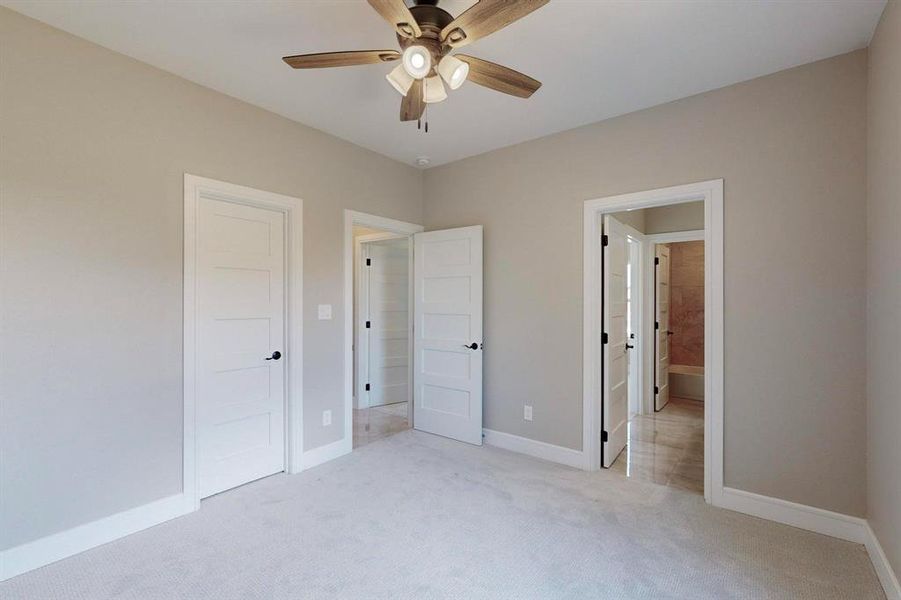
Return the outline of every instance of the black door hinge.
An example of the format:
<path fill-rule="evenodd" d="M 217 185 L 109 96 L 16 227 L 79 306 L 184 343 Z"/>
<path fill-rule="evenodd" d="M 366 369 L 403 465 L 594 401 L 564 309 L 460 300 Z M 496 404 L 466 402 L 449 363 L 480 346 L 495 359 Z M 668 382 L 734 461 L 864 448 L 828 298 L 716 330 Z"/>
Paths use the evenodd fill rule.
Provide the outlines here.
<path fill-rule="evenodd" d="M 655 330 L 658 330 L 659 328 L 659 322 L 657 321 L 656 320 L 654 326 Z"/>
<path fill-rule="evenodd" d="M 368 258 L 366 260 L 366 266 L 371 266 L 371 260 L 372 259 Z"/>
<path fill-rule="evenodd" d="M 608 342 L 608 335 L 605 331 L 602 335 L 602 342 L 603 344 L 607 344 Z"/>
<path fill-rule="evenodd" d="M 602 237 L 602 246 L 606 247 L 609 243 L 609 239 L 607 234 L 603 234 Z"/>
<path fill-rule="evenodd" d="M 606 431 L 602 431 L 601 434 L 601 442 L 604 443 L 608 441 L 608 432 Z"/>
<path fill-rule="evenodd" d="M 365 385 L 365 391 L 370 391 L 370 384 L 368 383 L 366 384 Z"/>
<path fill-rule="evenodd" d="M 655 257 L 654 259 L 654 263 L 655 265 L 659 265 L 659 257 Z"/>
<path fill-rule="evenodd" d="M 660 387 L 656 386 L 654 388 L 654 394 L 659 394 L 659 388 Z"/>
<path fill-rule="evenodd" d="M 371 323 L 370 321 L 366 321 L 365 328 L 371 328 Z"/>

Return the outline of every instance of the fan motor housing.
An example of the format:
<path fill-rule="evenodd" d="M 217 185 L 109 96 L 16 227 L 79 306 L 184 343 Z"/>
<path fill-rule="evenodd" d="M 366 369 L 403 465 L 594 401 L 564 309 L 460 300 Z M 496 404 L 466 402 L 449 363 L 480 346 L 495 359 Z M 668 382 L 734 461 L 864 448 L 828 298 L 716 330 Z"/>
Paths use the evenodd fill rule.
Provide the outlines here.
<path fill-rule="evenodd" d="M 437 6 L 437 0 L 417 0 L 417 5 L 410 8 L 411 12 L 416 20 L 422 33 L 421 37 L 414 39 L 407 38 L 399 35 L 397 37 L 400 46 L 403 50 L 412 45 L 420 45 L 428 49 L 433 58 L 433 64 L 437 65 L 441 58 L 451 49 L 440 42 L 440 32 L 453 21 L 453 16 Z"/>

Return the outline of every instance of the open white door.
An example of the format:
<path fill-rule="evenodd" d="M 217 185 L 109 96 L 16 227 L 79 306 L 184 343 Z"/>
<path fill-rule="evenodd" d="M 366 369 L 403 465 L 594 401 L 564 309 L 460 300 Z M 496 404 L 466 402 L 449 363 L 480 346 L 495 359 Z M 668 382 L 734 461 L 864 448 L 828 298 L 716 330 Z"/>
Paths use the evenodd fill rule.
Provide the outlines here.
<path fill-rule="evenodd" d="M 364 370 L 368 378 L 368 407 L 405 402 L 408 400 L 408 348 L 409 254 L 408 249 L 410 241 L 406 236 L 394 239 L 366 242 L 363 246 L 365 262 L 363 282 L 367 300 L 365 333 L 367 337 L 368 358 Z"/>
<path fill-rule="evenodd" d="M 455 229 L 417 233 L 414 240 L 414 428 L 477 445 L 482 445 L 482 226 L 474 226 Z"/>
<path fill-rule="evenodd" d="M 659 411 L 668 403 L 669 398 L 670 337 L 673 332 L 669 329 L 670 323 L 670 247 L 665 244 L 657 244 L 655 252 L 655 336 L 656 340 L 655 351 L 655 410 Z"/>
<path fill-rule="evenodd" d="M 630 349 L 628 336 L 626 279 L 629 256 L 627 237 L 621 224 L 611 216 L 605 214 L 604 223 L 603 270 L 602 274 L 603 288 L 603 322 L 605 343 L 603 343 L 603 406 L 602 465 L 606 468 L 610 467 L 627 444 L 628 420 L 628 353 Z"/>

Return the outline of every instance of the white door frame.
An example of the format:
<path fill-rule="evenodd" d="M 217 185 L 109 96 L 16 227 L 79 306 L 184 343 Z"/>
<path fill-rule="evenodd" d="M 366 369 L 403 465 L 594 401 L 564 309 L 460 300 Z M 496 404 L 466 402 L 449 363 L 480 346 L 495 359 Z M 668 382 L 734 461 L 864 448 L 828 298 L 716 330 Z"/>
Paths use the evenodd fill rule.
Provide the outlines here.
<path fill-rule="evenodd" d="M 411 427 L 413 423 L 412 411 L 413 341 L 412 337 L 413 319 L 412 302 L 413 252 L 412 235 L 424 230 L 424 226 L 351 210 L 344 209 L 344 233 L 343 237 L 344 257 L 344 416 L 343 424 L 344 431 L 339 454 L 350 453 L 353 448 L 353 403 L 354 391 L 353 387 L 354 373 L 353 346 L 354 342 L 354 257 L 355 249 L 353 231 L 355 225 L 377 229 L 390 233 L 410 237 L 410 299 L 408 315 L 409 357 L 408 375 L 411 383 L 408 394 L 408 417 Z"/>
<path fill-rule="evenodd" d="M 287 473 L 301 472 L 303 406 L 302 305 L 303 264 L 302 259 L 303 203 L 300 199 L 184 173 L 184 205 L 183 376 L 184 431 L 183 444 L 183 488 L 188 510 L 197 510 L 200 506 L 196 450 L 196 277 L 198 208 L 201 197 L 282 212 L 285 216 L 286 227 L 285 244 L 285 338 L 286 348 L 284 353 L 286 382 L 285 391 L 285 464 Z"/>
<path fill-rule="evenodd" d="M 600 277 L 600 237 L 599 214 L 703 200 L 705 209 L 705 440 L 705 500 L 716 505 L 722 505 L 723 487 L 723 415 L 724 367 L 723 362 L 724 328 L 723 179 L 703 182 L 588 200 L 584 203 L 583 214 L 583 462 L 589 470 L 598 470 L 600 466 L 600 434 L 601 430 L 600 383 L 597 373 L 601 358 L 600 337 Z"/>
<path fill-rule="evenodd" d="M 355 331 L 354 342 L 356 371 L 355 375 L 356 387 L 354 393 L 356 408 L 361 408 L 362 399 L 365 395 L 367 401 L 365 407 L 369 407 L 368 396 L 364 381 L 368 380 L 368 363 L 364 364 L 360 357 L 368 356 L 369 349 L 368 336 L 363 335 L 368 314 L 364 315 L 363 307 L 368 304 L 368 287 L 364 286 L 363 251 L 363 245 L 370 242 L 393 239 L 410 238 L 403 234 L 385 232 L 362 235 L 354 237 L 354 288 L 357 292 L 354 298 L 354 313 L 357 317 L 354 327 Z M 411 394 L 407 394 L 409 402 Z M 408 266 L 412 269 L 412 263 Z"/>
<path fill-rule="evenodd" d="M 655 251 L 654 246 L 658 244 L 705 240 L 705 230 L 688 230 L 677 232 L 650 234 L 645 235 L 643 251 L 643 256 L 647 259 L 642 261 L 642 269 L 647 276 L 645 282 L 649 291 L 648 310 L 643 313 L 641 318 L 643 331 L 653 331 L 656 310 L 653 293 L 654 289 L 654 262 Z M 642 352 L 643 359 L 650 367 L 646 372 L 646 376 L 642 381 L 642 385 L 645 392 L 645 402 L 642 407 L 645 414 L 653 414 L 655 410 L 654 402 L 655 398 L 653 393 L 655 369 L 655 342 L 651 339 Z M 705 377 L 707 371 L 705 366 Z"/>

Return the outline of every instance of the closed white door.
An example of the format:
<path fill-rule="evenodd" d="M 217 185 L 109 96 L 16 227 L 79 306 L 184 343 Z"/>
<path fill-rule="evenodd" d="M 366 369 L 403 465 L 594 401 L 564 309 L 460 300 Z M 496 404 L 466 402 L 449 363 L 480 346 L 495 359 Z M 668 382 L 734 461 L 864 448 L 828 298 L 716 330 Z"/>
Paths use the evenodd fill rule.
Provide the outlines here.
<path fill-rule="evenodd" d="M 409 311 L 409 238 L 401 238 L 363 243 L 363 253 L 365 257 L 363 284 L 366 288 L 367 310 L 364 333 L 367 337 L 368 356 L 366 374 L 369 385 L 368 406 L 377 406 L 408 401 L 409 381 L 408 349 Z"/>
<path fill-rule="evenodd" d="M 603 361 L 603 410 L 602 465 L 609 468 L 625 447 L 628 440 L 628 392 L 629 388 L 628 365 L 629 357 L 627 281 L 627 267 L 629 260 L 628 241 L 622 225 L 613 217 L 605 215 L 603 228 L 606 243 L 603 247 L 603 319 L 604 329 L 602 333 Z"/>
<path fill-rule="evenodd" d="M 285 360 L 281 355 L 284 351 L 285 275 L 285 218 L 283 213 L 229 202 L 202 198 L 198 211 L 197 302 L 197 442 L 200 495 L 206 497 L 285 469 Z"/>
<path fill-rule="evenodd" d="M 655 332 L 656 336 L 655 401 L 655 408 L 658 412 L 669 402 L 669 395 L 670 338 L 672 334 L 670 327 L 670 247 L 665 244 L 657 244 L 655 253 L 656 301 L 656 313 Z"/>
<path fill-rule="evenodd" d="M 482 226 L 474 226 L 456 229 L 419 233 L 414 236 L 414 428 L 480 446 L 482 439 Z"/>

